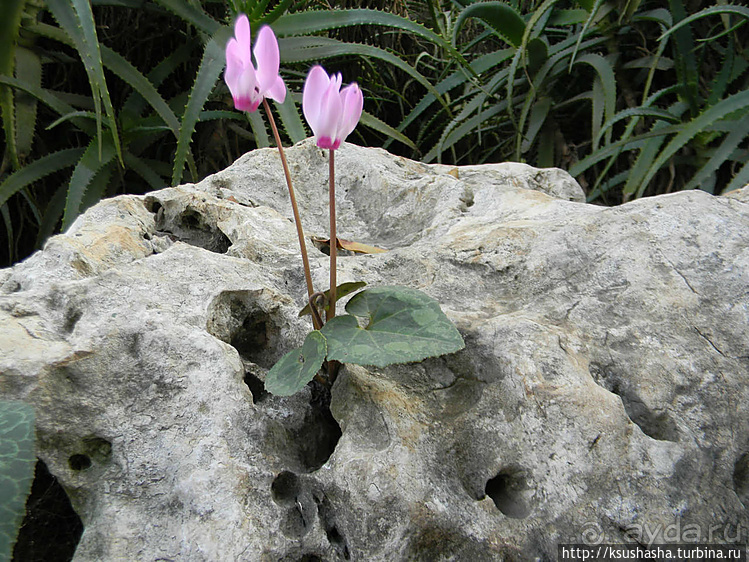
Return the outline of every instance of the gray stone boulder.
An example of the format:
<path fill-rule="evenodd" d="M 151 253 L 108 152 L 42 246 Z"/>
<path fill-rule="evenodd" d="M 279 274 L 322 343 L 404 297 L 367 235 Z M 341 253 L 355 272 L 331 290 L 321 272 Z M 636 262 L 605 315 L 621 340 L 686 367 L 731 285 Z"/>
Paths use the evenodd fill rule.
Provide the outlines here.
<path fill-rule="evenodd" d="M 310 317 L 298 318 L 307 294 L 280 160 L 275 150 L 257 150 L 201 183 L 102 201 L 27 260 L 0 273 L 0 396 L 27 401 L 36 407 L 39 456 L 64 487 L 85 527 L 75 560 L 308 561 L 553 560 L 561 543 L 633 542 L 747 542 L 749 526 L 749 187 L 729 198 L 693 191 L 639 200 L 613 209 L 586 204 L 581 189 L 566 173 L 513 163 L 466 167 L 430 166 L 346 143 L 337 153 L 339 237 L 388 249 L 387 253 L 339 257 L 339 280 L 414 287 L 436 298 L 465 338 L 467 348 L 455 354 L 382 369 L 345 365 L 330 393 L 315 383 L 289 399 L 268 395 L 262 384 L 268 369 L 311 330 Z M 287 149 L 307 236 L 327 237 L 327 156 L 309 140 Z M 327 289 L 328 257 L 310 242 L 308 250 L 316 288 Z"/>

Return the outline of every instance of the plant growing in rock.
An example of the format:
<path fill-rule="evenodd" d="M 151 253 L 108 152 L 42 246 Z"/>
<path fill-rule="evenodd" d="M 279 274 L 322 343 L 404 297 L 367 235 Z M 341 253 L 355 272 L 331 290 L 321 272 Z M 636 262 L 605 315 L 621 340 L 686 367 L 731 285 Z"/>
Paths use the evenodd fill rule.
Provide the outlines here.
<path fill-rule="evenodd" d="M 255 64 L 251 61 L 249 21 L 241 14 L 235 26 L 235 37 L 228 42 L 226 49 L 227 68 L 225 78 L 234 98 L 236 109 L 252 112 L 263 102 L 275 136 L 290 195 L 307 282 L 309 306 L 315 328 L 306 338 L 302 347 L 288 353 L 271 368 L 266 380 L 266 390 L 278 395 L 293 395 L 314 378 L 325 364 L 328 384 L 333 382 L 340 362 L 380 366 L 421 360 L 429 357 L 457 351 L 465 346 L 462 337 L 434 299 L 414 289 L 396 286 L 365 290 L 355 295 L 346 305 L 347 315 L 336 317 L 337 293 L 360 288 L 364 283 L 336 285 L 337 242 L 335 206 L 335 151 L 358 124 L 363 110 L 363 94 L 355 82 L 341 89 L 342 74 L 328 75 L 319 64 L 310 70 L 303 91 L 303 112 L 314 134 L 317 146 L 329 150 L 330 280 L 330 288 L 325 292 L 314 292 L 303 233 L 289 170 L 280 138 L 265 96 L 282 102 L 287 92 L 278 72 L 279 51 L 275 36 L 269 27 L 261 28 L 254 50 Z M 324 323 L 317 306 L 321 299 L 326 312 Z M 358 318 L 364 319 L 364 326 L 360 325 Z"/>

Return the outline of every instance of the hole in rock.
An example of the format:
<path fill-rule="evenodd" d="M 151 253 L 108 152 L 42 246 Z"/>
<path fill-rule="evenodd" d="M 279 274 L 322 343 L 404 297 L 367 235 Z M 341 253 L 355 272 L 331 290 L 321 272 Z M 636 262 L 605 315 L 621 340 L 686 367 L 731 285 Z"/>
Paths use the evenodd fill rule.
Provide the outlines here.
<path fill-rule="evenodd" d="M 340 427 L 330 411 L 330 403 L 331 397 L 329 388 L 313 380 L 311 388 L 312 394 L 310 403 L 311 407 L 302 429 L 295 438 L 299 448 L 299 458 L 304 468 L 311 473 L 317 470 L 325 464 L 333 453 L 342 434 Z"/>
<path fill-rule="evenodd" d="M 271 485 L 271 496 L 274 501 L 279 504 L 289 504 L 294 502 L 299 493 L 299 478 L 293 472 L 287 471 L 281 471 L 274 479 Z"/>
<path fill-rule="evenodd" d="M 72 333 L 76 325 L 82 316 L 82 312 L 78 310 L 74 309 L 70 309 L 66 311 L 65 321 L 63 326 L 63 330 L 67 333 Z"/>
<path fill-rule="evenodd" d="M 99 463 L 103 463 L 109 460 L 112 448 L 111 444 L 108 440 L 94 436 L 83 438 L 83 444 L 87 455 L 91 457 L 95 461 Z"/>
<path fill-rule="evenodd" d="M 743 504 L 747 507 L 749 507 L 749 453 L 744 453 L 736 462 L 734 467 L 733 478 L 734 488 L 737 495 Z"/>
<path fill-rule="evenodd" d="M 530 512 L 530 508 L 527 504 L 524 498 L 524 493 L 528 488 L 525 472 L 521 469 L 504 469 L 496 476 L 488 481 L 486 485 L 485 492 L 493 501 L 498 509 L 506 516 L 519 519 L 527 517 Z"/>
<path fill-rule="evenodd" d="M 346 540 L 337 527 L 335 516 L 335 512 L 326 495 L 322 494 L 314 497 L 317 504 L 318 515 L 327 537 L 329 543 L 337 553 L 338 557 L 346 560 L 350 560 L 350 554 Z"/>
<path fill-rule="evenodd" d="M 628 382 L 609 368 L 592 363 L 589 370 L 597 384 L 620 397 L 626 413 L 633 423 L 640 427 L 644 434 L 656 440 L 678 442 L 678 428 L 667 411 L 655 411 L 649 408 L 640 397 L 636 390 L 632 388 Z"/>
<path fill-rule="evenodd" d="M 26 511 L 13 552 L 13 562 L 67 562 L 72 560 L 83 531 L 82 522 L 73 509 L 66 493 L 55 477 L 50 474 L 44 462 L 39 460 L 36 466 L 34 481 L 26 505 Z"/>
<path fill-rule="evenodd" d="M 80 471 L 85 470 L 91 467 L 92 463 L 91 459 L 89 456 L 82 454 L 74 454 L 69 457 L 68 462 L 70 468 L 75 471 Z"/>
<path fill-rule="evenodd" d="M 271 368 L 275 362 L 273 358 L 268 356 L 270 342 L 281 336 L 277 327 L 270 322 L 266 314 L 261 310 L 249 310 L 240 326 L 233 335 L 229 343 L 236 348 L 241 356 L 267 369 Z"/>
<path fill-rule="evenodd" d="M 183 210 L 175 209 L 173 204 L 168 203 L 165 207 L 158 201 L 147 198 L 145 204 L 147 209 L 155 214 L 155 225 L 158 232 L 164 234 L 168 234 L 180 241 L 195 246 L 217 253 L 226 253 L 231 245 L 231 241 L 211 219 L 206 217 L 198 210 L 189 206 Z"/>
<path fill-rule="evenodd" d="M 263 381 L 252 373 L 246 370 L 244 378 L 244 381 L 250 390 L 254 404 L 263 402 L 270 394 L 265 390 L 265 386 Z"/>
<path fill-rule="evenodd" d="M 278 306 L 271 293 L 264 290 L 248 291 L 224 291 L 217 296 L 209 306 L 208 319 L 206 328 L 209 333 L 234 347 L 242 358 L 265 369 L 270 369 L 283 354 L 283 344 L 280 327 L 285 323 Z"/>
<path fill-rule="evenodd" d="M 143 202 L 144 207 L 151 213 L 156 214 L 163 208 L 162 204 L 159 200 L 152 196 L 146 196 Z"/>

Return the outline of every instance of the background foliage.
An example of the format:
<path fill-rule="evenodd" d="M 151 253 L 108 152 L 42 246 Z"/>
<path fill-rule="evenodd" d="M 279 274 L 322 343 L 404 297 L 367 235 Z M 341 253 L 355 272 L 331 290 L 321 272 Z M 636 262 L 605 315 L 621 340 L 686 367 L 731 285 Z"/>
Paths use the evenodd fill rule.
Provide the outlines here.
<path fill-rule="evenodd" d="M 365 91 L 365 114 L 353 142 L 385 147 L 394 152 L 428 162 L 467 164 L 513 160 L 568 169 L 586 189 L 590 201 L 611 204 L 674 190 L 700 188 L 715 194 L 749 183 L 749 51 L 744 34 L 749 8 L 685 0 L 486 0 L 327 1 L 320 0 L 7 0 L 9 17 L 0 20 L 0 104 L 3 132 L 0 176 L 0 267 L 27 256 L 55 231 L 68 227 L 78 214 L 104 196 L 145 191 L 200 178 L 225 167 L 247 150 L 268 144 L 268 132 L 260 112 L 247 116 L 235 111 L 222 78 L 224 48 L 236 12 L 248 13 L 254 28 L 270 23 L 279 37 L 284 78 L 293 94 L 277 109 L 289 144 L 309 135 L 299 111 L 301 84 L 311 62 L 344 72 L 345 81 L 357 80 Z"/>

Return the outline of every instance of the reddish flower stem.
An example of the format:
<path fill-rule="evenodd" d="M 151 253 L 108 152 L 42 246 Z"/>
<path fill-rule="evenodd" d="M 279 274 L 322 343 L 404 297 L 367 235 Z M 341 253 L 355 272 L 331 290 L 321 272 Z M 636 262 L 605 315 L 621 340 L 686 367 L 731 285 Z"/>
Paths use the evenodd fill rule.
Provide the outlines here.
<path fill-rule="evenodd" d="M 335 201 L 334 149 L 329 149 L 329 204 L 330 226 L 330 281 L 329 298 L 330 302 L 326 317 L 326 322 L 335 317 L 336 312 L 336 275 L 337 241 L 336 224 Z"/>
<path fill-rule="evenodd" d="M 263 99 L 263 104 L 271 126 L 279 152 L 287 184 L 299 241 L 308 293 L 308 298 L 312 296 L 315 292 L 313 286 L 303 229 L 298 209 L 289 169 L 286 159 L 281 140 L 269 105 L 266 99 Z M 323 326 L 318 324 L 313 315 L 313 324 L 317 331 Z"/>

